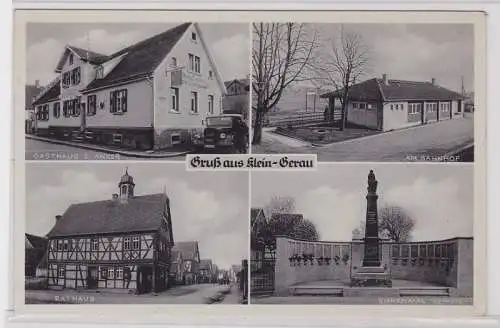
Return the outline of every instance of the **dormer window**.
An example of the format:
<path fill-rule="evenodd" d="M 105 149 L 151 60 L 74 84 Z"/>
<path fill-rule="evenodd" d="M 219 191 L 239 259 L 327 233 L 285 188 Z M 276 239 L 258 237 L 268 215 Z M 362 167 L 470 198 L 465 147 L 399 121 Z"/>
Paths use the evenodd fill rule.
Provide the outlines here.
<path fill-rule="evenodd" d="M 73 65 L 74 61 L 74 55 L 71 53 L 70 52 L 69 59 L 69 65 Z"/>
<path fill-rule="evenodd" d="M 104 70 L 103 66 L 98 66 L 96 69 L 96 79 L 102 79 L 104 76 Z"/>
<path fill-rule="evenodd" d="M 197 41 L 197 34 L 194 32 L 192 32 L 192 37 L 191 35 L 192 41 Z"/>

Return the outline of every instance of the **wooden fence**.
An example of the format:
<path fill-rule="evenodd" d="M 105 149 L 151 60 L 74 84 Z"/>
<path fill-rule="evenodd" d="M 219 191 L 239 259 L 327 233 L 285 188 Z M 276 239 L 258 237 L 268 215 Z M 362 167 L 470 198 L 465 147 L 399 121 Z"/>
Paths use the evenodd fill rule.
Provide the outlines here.
<path fill-rule="evenodd" d="M 311 124 L 320 123 L 327 121 L 327 119 L 324 112 L 296 112 L 289 115 L 271 115 L 266 118 L 265 122 L 265 126 L 272 127 L 286 127 L 290 126 L 294 127 L 307 125 Z M 335 122 L 340 121 L 341 117 L 341 110 L 334 110 L 333 121 Z"/>

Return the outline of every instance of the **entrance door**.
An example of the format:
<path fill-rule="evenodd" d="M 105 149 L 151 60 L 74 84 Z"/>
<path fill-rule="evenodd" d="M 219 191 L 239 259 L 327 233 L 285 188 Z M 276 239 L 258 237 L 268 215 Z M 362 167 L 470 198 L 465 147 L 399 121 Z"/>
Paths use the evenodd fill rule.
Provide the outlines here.
<path fill-rule="evenodd" d="M 86 105 L 89 105 L 81 102 L 81 97 L 78 97 L 78 101 L 77 102 L 79 107 L 78 111 L 79 110 L 81 117 L 81 124 L 80 129 L 83 133 L 86 129 Z"/>
<path fill-rule="evenodd" d="M 138 289 L 139 293 L 148 293 L 152 291 L 152 282 L 153 276 L 152 267 L 150 266 L 139 266 L 138 269 L 138 274 L 137 279 Z"/>
<path fill-rule="evenodd" d="M 87 272 L 87 288 L 90 289 L 96 289 L 98 285 L 98 271 L 96 266 L 89 266 Z"/>

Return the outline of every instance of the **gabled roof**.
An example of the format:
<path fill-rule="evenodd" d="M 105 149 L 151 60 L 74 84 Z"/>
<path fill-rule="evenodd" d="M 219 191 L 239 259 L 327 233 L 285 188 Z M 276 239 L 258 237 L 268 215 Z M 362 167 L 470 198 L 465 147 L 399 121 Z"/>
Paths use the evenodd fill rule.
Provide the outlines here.
<path fill-rule="evenodd" d="M 251 226 L 252 228 L 257 221 L 258 217 L 262 215 L 265 219 L 264 213 L 262 208 L 251 208 Z"/>
<path fill-rule="evenodd" d="M 236 79 L 224 82 L 225 87 L 227 88 L 234 83 L 236 83 L 242 85 L 246 88 L 249 88 L 249 78 L 245 78 L 243 79 Z"/>
<path fill-rule="evenodd" d="M 164 219 L 164 214 L 167 197 L 164 193 L 156 194 L 130 197 L 125 203 L 114 199 L 86 203 L 74 204 L 70 206 L 47 235 L 49 237 L 55 237 L 77 235 L 102 234 L 128 232 L 138 232 L 153 231 L 159 229 Z"/>
<path fill-rule="evenodd" d="M 69 45 L 67 45 L 61 57 L 60 58 L 55 71 L 57 73 L 61 72 L 67 57 L 72 53 L 76 55 L 83 60 L 87 61 L 93 64 L 97 64 L 107 60 L 107 56 L 99 53 Z"/>
<path fill-rule="evenodd" d="M 25 233 L 25 245 L 34 248 L 46 248 L 48 241 L 48 239 L 47 238 Z"/>
<path fill-rule="evenodd" d="M 36 98 L 36 99 L 33 103 L 34 106 L 56 100 L 58 99 L 61 93 L 60 82 L 59 78 L 57 78 L 49 84 Z"/>
<path fill-rule="evenodd" d="M 232 265 L 231 268 L 232 271 L 236 273 L 240 272 L 242 270 L 242 266 L 240 265 Z"/>
<path fill-rule="evenodd" d="M 456 100 L 464 98 L 461 95 L 438 85 L 428 82 L 397 80 L 389 79 L 386 84 L 382 79 L 373 78 L 353 85 L 349 89 L 349 100 L 368 101 L 421 101 Z M 320 96 L 323 98 L 334 96 L 339 97 L 343 92 L 343 88 L 335 91 L 326 93 Z"/>
<path fill-rule="evenodd" d="M 107 55 L 80 48 L 73 46 L 68 46 L 68 48 L 74 52 L 82 59 L 87 61 L 91 63 L 99 63 L 107 59 Z"/>
<path fill-rule="evenodd" d="M 200 261 L 199 268 L 202 269 L 206 269 L 211 270 L 212 266 L 212 260 L 208 259 L 201 259 Z"/>
<path fill-rule="evenodd" d="M 176 242 L 174 245 L 173 250 L 181 252 L 183 260 L 198 260 L 196 256 L 198 252 L 198 242 L 196 241 L 186 241 L 184 242 Z"/>
<path fill-rule="evenodd" d="M 121 61 L 103 78 L 93 80 L 84 90 L 90 90 L 104 87 L 118 83 L 148 76 L 152 74 L 156 68 L 168 54 L 180 39 L 191 23 L 185 23 L 130 46 L 123 49 L 107 57 L 107 61 L 123 55 Z"/>
<path fill-rule="evenodd" d="M 26 85 L 25 88 L 25 109 L 31 109 L 33 108 L 32 104 L 35 98 L 43 91 L 43 87 L 38 86 L 34 85 Z"/>

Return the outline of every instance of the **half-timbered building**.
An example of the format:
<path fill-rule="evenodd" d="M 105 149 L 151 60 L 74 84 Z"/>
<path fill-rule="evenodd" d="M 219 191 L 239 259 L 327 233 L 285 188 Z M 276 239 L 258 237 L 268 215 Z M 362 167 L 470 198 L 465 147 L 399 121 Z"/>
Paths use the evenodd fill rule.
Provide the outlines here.
<path fill-rule="evenodd" d="M 134 191 L 135 184 L 132 176 L 125 172 L 118 185 L 120 191 L 107 200 L 71 205 L 62 216 L 57 216 L 55 225 L 48 234 L 49 242 L 47 265 L 48 271 L 48 284 L 50 288 L 93 289 L 113 289 L 119 291 L 138 293 L 156 292 L 167 288 L 168 282 L 171 251 L 173 239 L 169 198 L 165 193 L 135 196 Z"/>
<path fill-rule="evenodd" d="M 183 284 L 195 284 L 199 282 L 200 258 L 199 250 L 197 241 L 184 241 L 182 242 L 176 242 L 174 246 L 174 250 L 181 252 L 182 256 L 182 261 L 183 265 L 182 269 L 183 277 Z"/>

